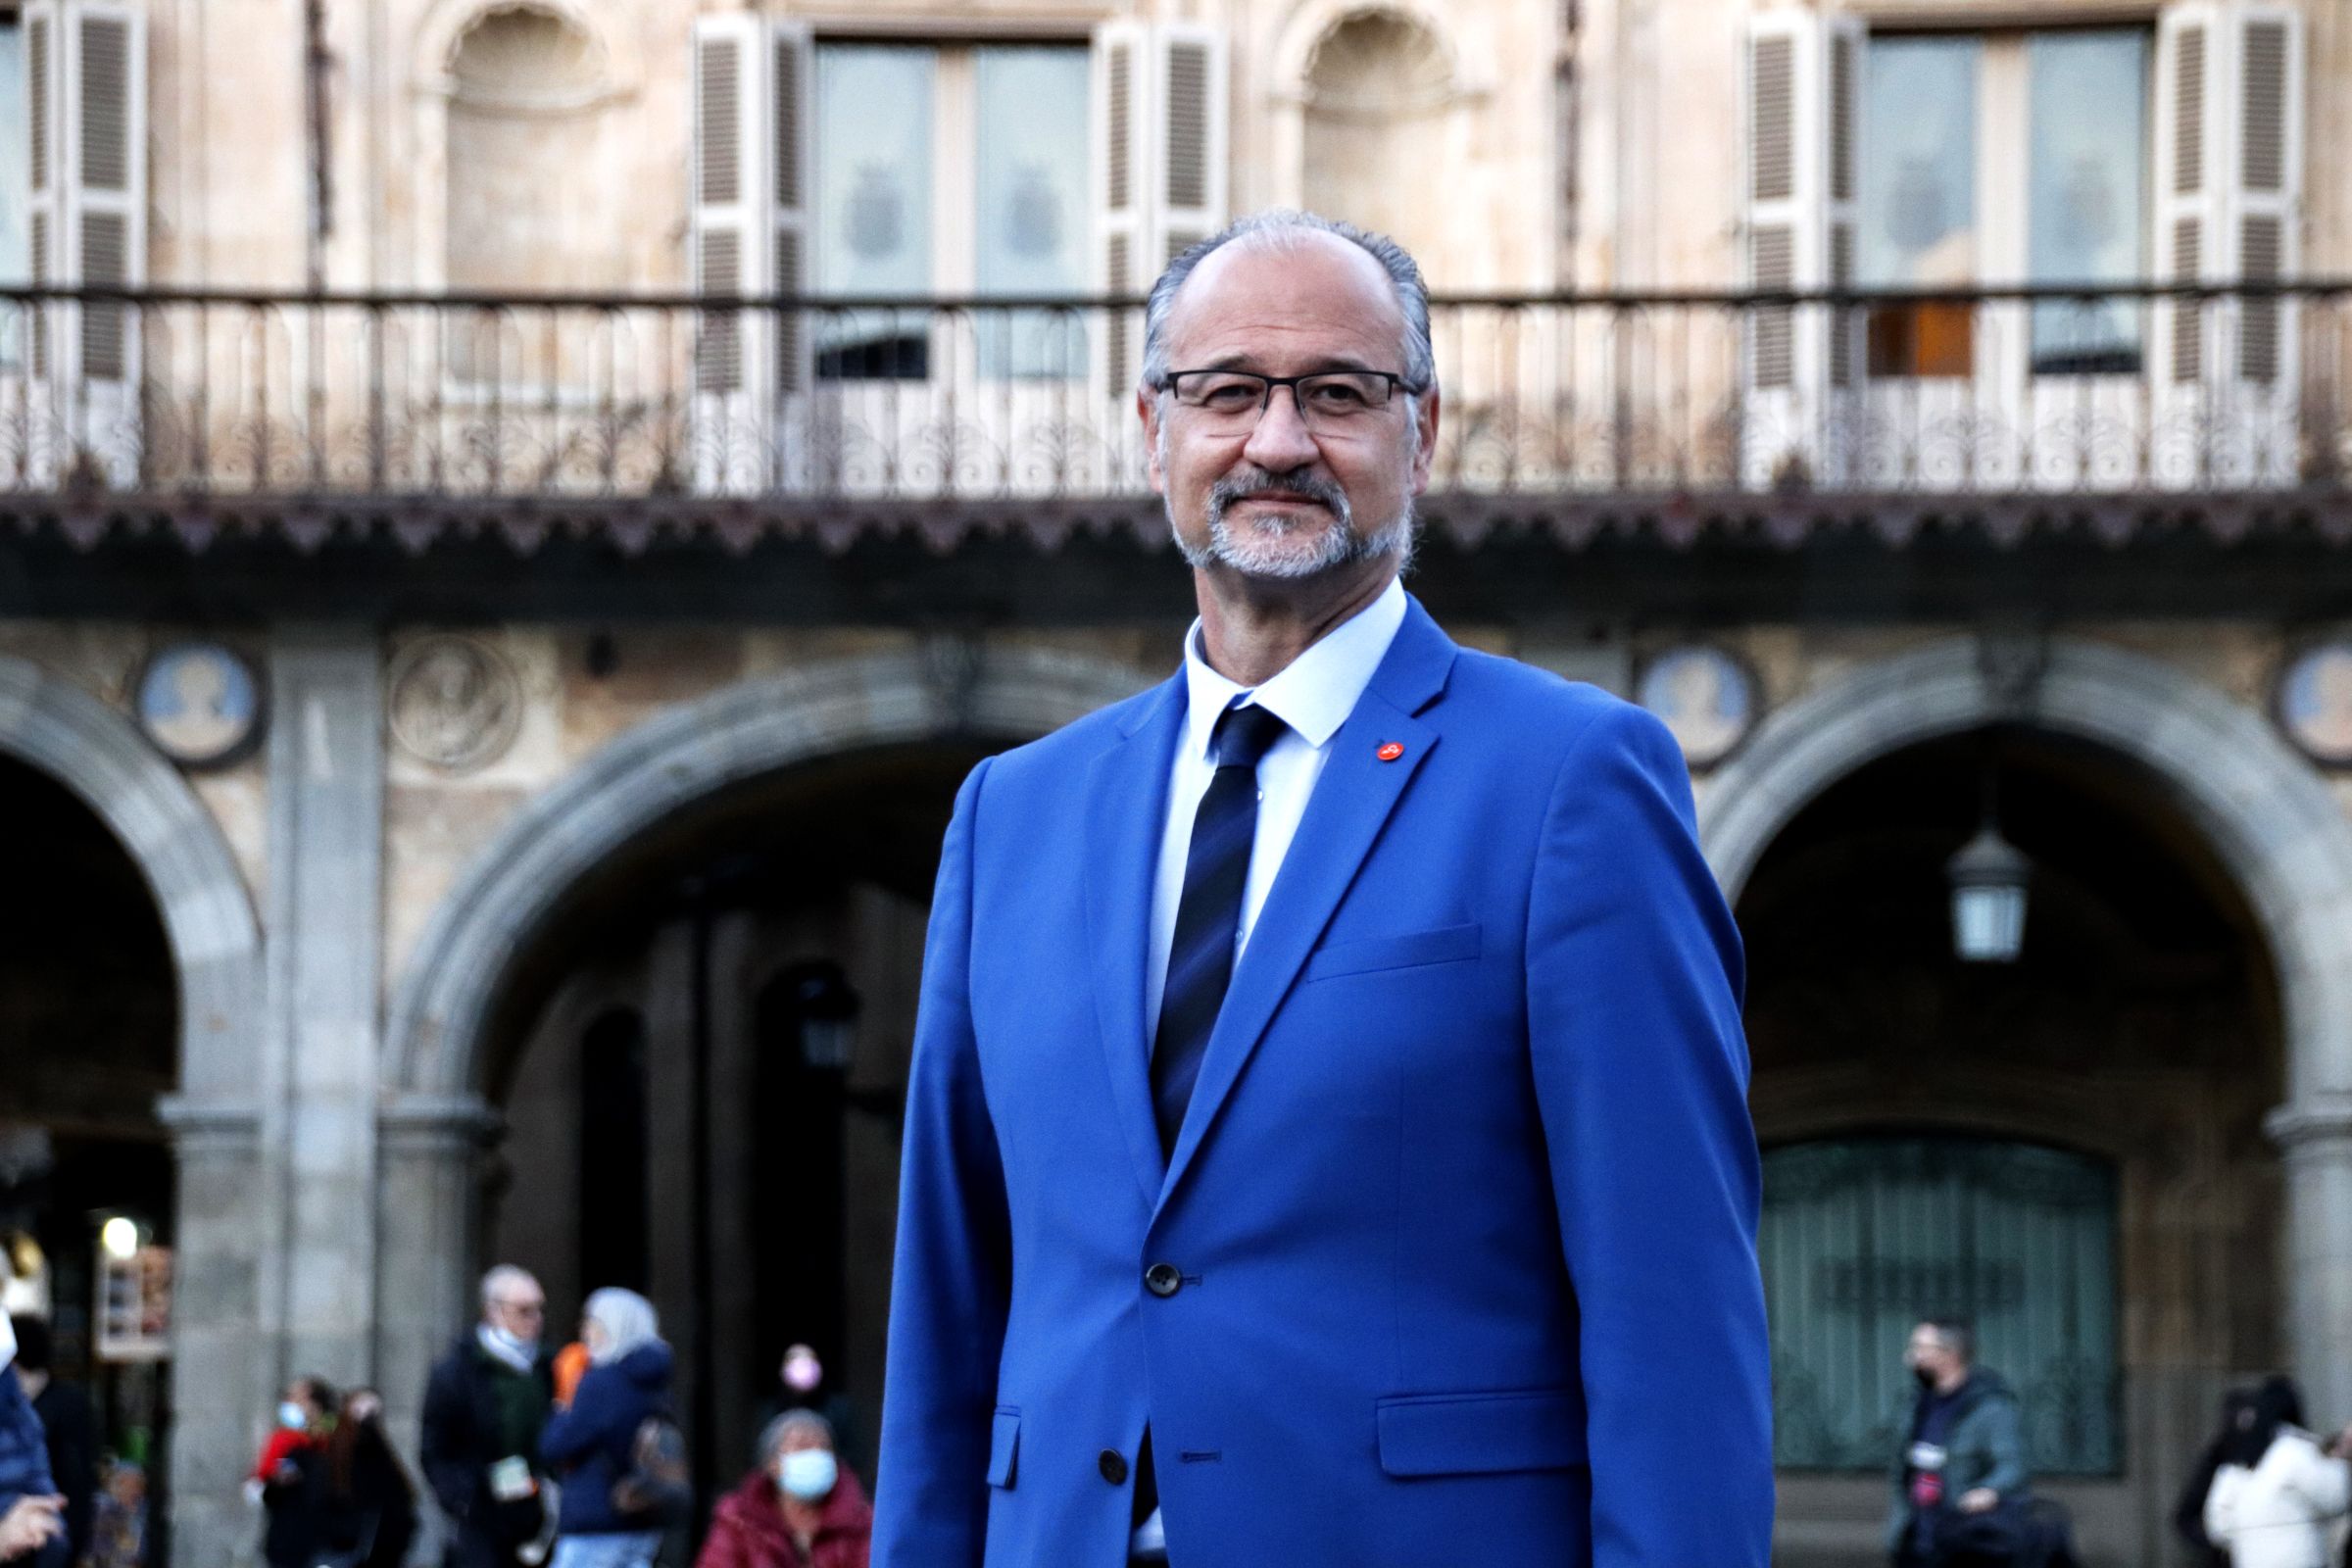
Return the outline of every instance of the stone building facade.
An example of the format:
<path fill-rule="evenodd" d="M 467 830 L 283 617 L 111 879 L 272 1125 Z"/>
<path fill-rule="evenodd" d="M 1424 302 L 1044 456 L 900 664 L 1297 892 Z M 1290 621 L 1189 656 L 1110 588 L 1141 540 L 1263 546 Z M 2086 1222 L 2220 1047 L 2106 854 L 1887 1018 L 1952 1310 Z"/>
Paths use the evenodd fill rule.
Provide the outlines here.
<path fill-rule="evenodd" d="M 2352 100 L 2352 13 L 2320 0 L 1502 0 L 683 6 L 649 0 L 324 0 L 314 29 L 256 0 L 0 2 L 0 795 L 42 857 L 0 977 L 0 1227 L 36 1234 L 72 1309 L 102 1268 L 95 1217 L 132 1215 L 174 1258 L 169 1359 L 144 1395 L 83 1336 L 116 1421 L 167 1428 L 173 1559 L 212 1568 L 252 1549 L 237 1487 L 287 1375 L 378 1384 L 401 1430 L 489 1260 L 540 1270 L 560 1317 L 603 1282 L 646 1288 L 681 1352 L 699 1458 L 722 1478 L 743 1458 L 784 1342 L 819 1344 L 871 1448 L 902 1089 L 937 834 L 968 765 L 1161 678 L 1191 611 L 1128 428 L 1139 294 L 1165 254 L 1233 214 L 1298 202 L 1396 230 L 1434 284 L 1449 429 L 1413 585 L 1457 638 L 1651 702 L 1691 752 L 1705 848 L 1746 930 L 1783 1436 L 1783 1562 L 1875 1562 L 1899 1334 L 1914 1311 L 1970 1311 L 2026 1394 L 2035 1448 L 2097 1564 L 2167 1562 L 2171 1494 L 2231 1379 L 2291 1368 L 2323 1419 L 2352 1419 L 2352 738 L 2340 717 L 2352 496 L 2342 486 L 2352 193 L 2324 161 Z M 1994 964 L 1954 956 L 1945 862 L 1986 821 L 2033 861 L 2024 950 Z"/>

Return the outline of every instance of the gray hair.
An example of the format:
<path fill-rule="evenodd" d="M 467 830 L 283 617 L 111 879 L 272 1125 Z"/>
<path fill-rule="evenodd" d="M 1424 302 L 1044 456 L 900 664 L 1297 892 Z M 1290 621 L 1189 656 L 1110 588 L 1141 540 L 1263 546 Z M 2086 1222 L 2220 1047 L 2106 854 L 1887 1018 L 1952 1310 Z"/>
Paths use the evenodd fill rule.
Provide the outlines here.
<path fill-rule="evenodd" d="M 520 1285 L 538 1289 L 538 1280 L 526 1270 L 512 1264 L 499 1264 L 491 1269 L 480 1279 L 479 1290 L 481 1305 L 486 1308 L 494 1304 L 501 1294 Z"/>
<path fill-rule="evenodd" d="M 1401 345 L 1406 392 L 1423 393 L 1434 383 L 1436 373 L 1427 289 L 1415 260 L 1395 239 L 1307 211 L 1279 209 L 1246 217 L 1185 250 L 1170 263 L 1151 290 L 1146 307 L 1142 385 L 1164 391 L 1170 368 L 1167 358 L 1166 323 L 1177 295 L 1198 267 L 1217 250 L 1236 242 L 1258 246 L 1278 246 L 1312 232 L 1333 235 L 1358 247 L 1380 264 L 1391 283 L 1407 328 Z"/>
<path fill-rule="evenodd" d="M 1963 1364 L 1973 1366 L 1975 1361 L 1976 1338 L 1973 1325 L 1966 1320 L 1956 1317 L 1929 1317 L 1924 1323 L 1936 1336 L 1939 1344 Z"/>
<path fill-rule="evenodd" d="M 828 1449 L 835 1446 L 835 1432 L 830 1422 L 813 1410 L 796 1407 L 770 1421 L 760 1436 L 759 1458 L 763 1464 L 772 1460 L 781 1449 L 785 1442 L 796 1433 L 806 1431 L 821 1437 Z"/>

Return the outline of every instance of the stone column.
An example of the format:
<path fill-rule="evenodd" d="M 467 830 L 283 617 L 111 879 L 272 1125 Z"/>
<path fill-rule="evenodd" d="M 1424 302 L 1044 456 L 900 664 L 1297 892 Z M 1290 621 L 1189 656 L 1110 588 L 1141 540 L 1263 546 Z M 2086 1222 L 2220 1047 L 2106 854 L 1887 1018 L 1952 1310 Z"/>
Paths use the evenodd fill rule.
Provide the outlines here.
<path fill-rule="evenodd" d="M 172 1562 L 182 1565 L 220 1565 L 237 1560 L 254 1547 L 254 1520 L 241 1503 L 240 1487 L 274 1400 L 277 1356 L 262 1321 L 260 1284 L 264 1230 L 254 1223 L 253 1199 L 263 1186 L 259 1104 L 167 1096 L 158 1112 L 172 1134 L 177 1163 L 172 1378 L 172 1434 L 169 1458 Z"/>
<path fill-rule="evenodd" d="M 2282 1152 L 2285 1172 L 2287 1353 L 2316 1424 L 2334 1425 L 2352 1418 L 2352 1092 L 2327 1091 L 2305 1094 L 2269 1115 L 2265 1128 Z"/>
<path fill-rule="evenodd" d="M 272 726 L 269 752 L 270 852 L 266 1029 L 269 1079 L 276 1092 L 272 1132 L 283 1189 L 281 1247 L 272 1274 L 284 1375 L 312 1371 L 342 1384 L 373 1378 L 376 1112 L 383 820 L 381 660 L 376 637 L 365 626 L 281 626 L 270 645 Z"/>
<path fill-rule="evenodd" d="M 432 1362 L 461 1327 L 475 1316 L 472 1219 L 483 1155 L 500 1129 L 500 1116 L 475 1096 L 404 1096 L 384 1105 L 378 1121 L 380 1173 L 376 1235 L 378 1253 L 373 1310 L 375 1378 L 386 1401 L 387 1420 L 403 1452 L 414 1455 L 422 1395 Z"/>

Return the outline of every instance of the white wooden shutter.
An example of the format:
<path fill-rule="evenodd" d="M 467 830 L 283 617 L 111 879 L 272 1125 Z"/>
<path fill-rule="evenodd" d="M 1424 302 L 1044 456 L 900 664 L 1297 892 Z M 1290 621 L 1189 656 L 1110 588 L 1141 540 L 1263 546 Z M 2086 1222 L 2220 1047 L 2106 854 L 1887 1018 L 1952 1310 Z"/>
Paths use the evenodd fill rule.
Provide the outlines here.
<path fill-rule="evenodd" d="M 57 286 L 135 289 L 146 282 L 147 131 L 145 17 L 120 0 L 34 0 L 25 7 L 32 194 L 29 220 L 33 281 Z M 35 398 L 33 467 L 46 479 L 74 467 L 121 487 L 136 481 L 141 446 L 139 422 L 140 322 L 134 308 L 119 302 L 46 307 L 37 314 L 29 353 Z"/>
<path fill-rule="evenodd" d="M 2157 68 L 2157 251 L 2161 276 L 2218 286 L 2284 281 L 2298 275 L 2305 137 L 2305 36 L 2301 13 L 2275 0 L 2176 0 L 2160 18 Z M 2160 478 L 2173 483 L 2292 482 L 2298 470 L 2294 387 L 2298 372 L 2296 306 L 2279 298 L 2226 298 L 2166 303 L 2156 314 L 2155 376 L 2168 421 L 2195 438 L 2157 453 Z"/>
<path fill-rule="evenodd" d="M 1146 275 L 1143 252 L 1144 215 L 1149 207 L 1150 146 L 1144 108 L 1147 95 L 1146 71 L 1152 45 L 1149 26 L 1135 22 L 1101 24 L 1094 32 L 1091 118 L 1096 170 L 1096 275 L 1099 291 L 1106 298 L 1142 297 L 1157 274 Z M 1098 404 L 1108 404 L 1106 418 L 1121 419 L 1140 373 L 1142 327 L 1141 311 L 1111 311 L 1102 325 L 1094 358 Z"/>
<path fill-rule="evenodd" d="M 1218 231 L 1226 221 L 1228 164 L 1228 67 L 1223 33 L 1200 24 L 1168 23 L 1154 28 L 1152 125 L 1157 155 L 1156 204 L 1148 255 L 1153 274 L 1182 252 Z"/>
<path fill-rule="evenodd" d="M 2217 35 L 2223 26 L 2219 7 L 2205 0 L 2169 6 L 2159 21 L 2156 67 L 2155 236 L 2159 278 L 2169 282 L 2197 283 L 2221 274 L 2213 239 L 2217 124 L 2211 109 Z M 2207 343 L 2210 310 L 2185 300 L 2165 302 L 2155 315 L 2157 371 L 2162 383 L 2193 387 L 2202 381 L 2210 356 Z"/>
<path fill-rule="evenodd" d="M 811 269 L 809 210 L 814 182 L 812 121 L 814 98 L 814 43 L 808 24 L 779 17 L 770 22 L 767 41 L 772 205 L 769 217 L 772 240 L 769 285 L 778 296 L 799 297 L 810 292 Z M 787 397 L 807 391 L 812 380 L 812 325 L 804 310 L 781 312 L 774 325 L 777 392 Z"/>
<path fill-rule="evenodd" d="M 59 196 L 64 177 L 62 110 L 64 99 L 60 8 L 57 0 L 28 0 L 21 15 L 25 35 L 30 187 L 27 218 L 30 282 L 36 287 L 60 284 L 68 273 L 62 258 L 63 204 Z M 36 304 L 27 322 L 26 354 L 36 436 L 41 421 L 54 415 L 59 310 L 54 304 Z"/>
<path fill-rule="evenodd" d="M 697 17 L 693 30 L 692 246 L 690 263 L 694 292 L 709 296 L 737 297 L 765 295 L 772 272 L 773 142 L 770 138 L 767 29 L 762 18 L 750 12 Z M 735 493 L 756 489 L 764 471 L 774 396 L 768 323 L 757 311 L 722 309 L 704 312 L 698 323 L 693 362 L 694 428 L 690 435 L 698 488 Z"/>
<path fill-rule="evenodd" d="M 1759 292 L 1817 290 L 1853 281 L 1860 149 L 1860 93 L 1865 33 L 1852 20 L 1786 7 L 1758 13 L 1750 20 L 1744 79 L 1744 268 L 1746 284 Z M 1801 471 L 1823 478 L 1830 390 L 1858 380 L 1861 328 L 1839 312 L 1777 305 L 1751 309 L 1745 361 L 1746 396 L 1742 463 L 1751 482 L 1766 482 Z"/>

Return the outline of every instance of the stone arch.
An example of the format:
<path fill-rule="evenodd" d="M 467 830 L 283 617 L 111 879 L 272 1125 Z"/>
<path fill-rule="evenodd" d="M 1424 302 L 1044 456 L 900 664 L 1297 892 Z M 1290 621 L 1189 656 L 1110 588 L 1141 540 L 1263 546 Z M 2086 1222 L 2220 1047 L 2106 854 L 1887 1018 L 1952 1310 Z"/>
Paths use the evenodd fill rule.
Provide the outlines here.
<path fill-rule="evenodd" d="M 128 720 L 69 682 L 23 659 L 0 656 L 0 751 L 65 784 L 99 816 L 139 868 L 158 906 L 172 954 L 180 1004 L 178 1054 L 182 1102 L 221 1096 L 250 1097 L 256 1082 L 253 1030 L 260 933 L 247 887 L 216 823 L 183 778 L 145 742 Z"/>
<path fill-rule="evenodd" d="M 2090 742 L 2142 767 L 2230 873 L 2265 937 L 2277 977 L 2288 1100 L 2268 1121 L 2287 1164 L 2289 1343 L 2299 1378 L 2332 1409 L 2352 1399 L 2352 826 L 2325 779 L 2255 710 L 2168 663 L 2114 648 L 2076 640 L 2034 645 L 1991 638 L 1946 640 L 1861 669 L 1806 696 L 1769 718 L 1745 748 L 1707 783 L 1699 813 L 1701 844 L 1727 894 L 1736 900 L 1769 844 L 1816 795 L 1868 762 L 1914 745 L 1995 722 L 2034 727 Z"/>
<path fill-rule="evenodd" d="M 1036 648 L 985 649 L 944 644 L 926 650 L 840 660 L 747 682 L 648 721 L 616 740 L 521 813 L 445 901 L 422 936 L 391 1011 L 384 1078 L 388 1092 L 439 1099 L 469 1097 L 478 1085 L 475 1039 L 508 962 L 573 882 L 640 833 L 678 809 L 727 785 L 833 753 L 963 734 L 1037 735 L 1143 689 L 1152 675 L 1088 656 Z"/>
<path fill-rule="evenodd" d="M 1297 77 L 1299 197 L 1303 205 L 1395 237 L 1440 279 L 1447 275 L 1445 225 L 1432 222 L 1426 204 L 1413 194 L 1439 185 L 1453 154 L 1454 109 L 1461 99 L 1458 63 L 1447 31 L 1435 19 L 1405 7 L 1361 5 L 1329 18 L 1307 44 Z"/>
<path fill-rule="evenodd" d="M 262 1261 L 250 1205 L 266 1185 L 260 1035 L 262 984 L 260 932 L 249 890 L 218 825 L 181 775 L 153 750 L 127 719 L 70 682 L 24 659 L 0 655 L 0 752 L 60 782 L 95 813 L 137 867 L 160 911 L 178 994 L 177 1091 L 159 1106 L 178 1167 L 176 1241 L 179 1281 L 173 1310 L 172 1488 L 173 1535 L 190 1561 L 227 1554 L 243 1523 L 229 1505 L 250 1436 L 245 1422 L 273 1378 L 262 1317 Z"/>
<path fill-rule="evenodd" d="M 741 683 L 645 722 L 612 742 L 516 816 L 442 903 L 417 946 L 391 1007 L 381 1082 L 376 1371 L 398 1421 L 414 1418 L 406 1390 L 421 1389 L 435 1351 L 464 1309 L 476 1157 L 498 1122 L 479 1092 L 481 1037 L 510 965 L 570 887 L 643 832 L 730 785 L 830 755 L 875 747 L 973 735 L 1036 736 L 1146 688 L 1155 676 L 1092 656 L 1033 647 L 986 647 L 947 638 L 916 649 L 827 662 Z"/>

